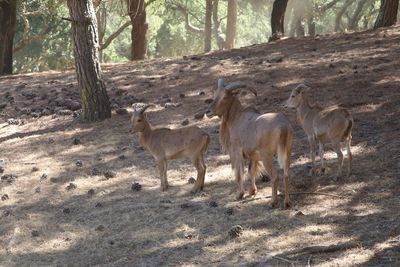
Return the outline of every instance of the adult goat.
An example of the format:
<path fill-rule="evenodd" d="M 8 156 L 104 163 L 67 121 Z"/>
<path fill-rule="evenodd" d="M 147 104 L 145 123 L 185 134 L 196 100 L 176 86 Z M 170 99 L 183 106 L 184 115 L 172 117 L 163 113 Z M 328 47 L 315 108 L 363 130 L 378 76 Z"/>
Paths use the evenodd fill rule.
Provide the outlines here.
<path fill-rule="evenodd" d="M 243 107 L 237 96 L 241 88 L 251 91 L 257 96 L 255 89 L 247 87 L 243 82 L 233 82 L 226 85 L 222 79 L 219 79 L 217 88 L 214 94 L 214 98 L 207 112 L 208 117 L 217 116 L 221 118 L 220 131 L 220 142 L 223 149 L 229 153 L 231 163 L 239 190 L 238 195 L 238 199 L 243 198 L 244 194 L 243 184 L 244 160 L 246 159 L 250 160 L 249 175 L 251 182 L 250 195 L 256 194 L 257 190 L 255 179 L 262 169 L 261 162 L 265 170 L 272 179 L 272 207 L 278 206 L 277 192 L 279 181 L 277 173 L 273 165 L 273 157 L 277 155 L 278 162 L 284 173 L 284 179 L 285 195 L 284 204 L 285 208 L 290 206 L 289 189 L 289 171 L 293 130 L 287 118 L 283 115 L 279 113 L 270 113 L 262 114 L 252 107 Z"/>

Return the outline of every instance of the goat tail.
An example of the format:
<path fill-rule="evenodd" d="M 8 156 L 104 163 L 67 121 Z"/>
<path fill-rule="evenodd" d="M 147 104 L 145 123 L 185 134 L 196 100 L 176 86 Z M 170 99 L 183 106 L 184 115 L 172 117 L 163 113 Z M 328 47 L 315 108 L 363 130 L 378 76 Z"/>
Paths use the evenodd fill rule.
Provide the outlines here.
<path fill-rule="evenodd" d="M 350 138 L 351 140 L 351 136 L 353 125 L 354 124 L 352 116 L 349 113 L 347 117 L 348 123 L 348 125 L 345 131 L 344 132 L 343 136 L 345 139 L 349 139 Z"/>
<path fill-rule="evenodd" d="M 278 163 L 280 168 L 286 170 L 284 171 L 288 171 L 290 163 L 291 151 L 293 135 L 293 131 L 291 127 L 287 127 L 289 128 L 282 129 L 277 149 L 277 157 Z"/>

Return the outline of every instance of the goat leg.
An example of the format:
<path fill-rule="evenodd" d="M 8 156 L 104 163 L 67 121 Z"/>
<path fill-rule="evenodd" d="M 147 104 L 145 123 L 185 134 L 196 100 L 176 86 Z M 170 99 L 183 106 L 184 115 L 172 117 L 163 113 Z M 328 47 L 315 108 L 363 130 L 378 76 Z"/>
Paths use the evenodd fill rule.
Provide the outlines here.
<path fill-rule="evenodd" d="M 315 153 L 316 151 L 315 146 L 316 146 L 314 137 L 309 137 L 310 152 L 310 156 L 312 163 L 311 171 L 310 174 L 313 175 L 316 173 L 315 162 Z"/>
<path fill-rule="evenodd" d="M 167 172 L 167 161 L 164 159 L 162 159 L 158 161 L 158 166 L 160 174 L 161 186 L 162 191 L 166 191 L 168 189 Z"/>
<path fill-rule="evenodd" d="M 352 171 L 352 155 L 350 147 L 351 145 L 351 136 L 350 136 L 347 141 L 346 144 L 347 148 L 348 160 L 348 176 L 350 176 Z"/>
<path fill-rule="evenodd" d="M 338 169 L 337 173 L 336 178 L 338 178 L 342 176 L 343 158 L 343 153 L 341 151 L 341 147 L 340 142 L 334 142 L 333 145 L 334 148 L 336 153 L 337 153 L 338 161 Z"/>
<path fill-rule="evenodd" d="M 251 184 L 250 190 L 249 191 L 249 195 L 256 195 L 257 191 L 257 189 L 255 181 L 257 169 L 256 165 L 257 163 L 255 161 L 251 160 L 249 166 L 249 177 Z"/>

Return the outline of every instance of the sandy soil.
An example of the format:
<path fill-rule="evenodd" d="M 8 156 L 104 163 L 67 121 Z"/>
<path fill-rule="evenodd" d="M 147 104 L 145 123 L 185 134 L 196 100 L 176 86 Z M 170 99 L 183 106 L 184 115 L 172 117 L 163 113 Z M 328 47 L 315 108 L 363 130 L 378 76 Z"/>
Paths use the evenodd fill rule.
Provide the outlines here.
<path fill-rule="evenodd" d="M 129 133 L 129 114 L 117 115 L 114 110 L 112 119 L 100 123 L 82 124 L 71 115 L 57 115 L 61 100 L 79 101 L 74 71 L 23 74 L 0 78 L 0 104 L 5 103 L 0 116 L 0 163 L 4 169 L 0 187 L 0 266 L 205 266 L 395 266 L 400 264 L 400 121 L 400 77 L 400 26 L 382 30 L 284 40 L 225 52 L 216 52 L 206 55 L 169 59 L 159 59 L 123 64 L 104 65 L 103 70 L 108 92 L 114 107 L 129 108 L 136 101 L 156 103 L 158 107 L 149 110 L 148 116 L 153 125 L 178 127 L 185 118 L 205 129 L 213 137 L 206 159 L 207 168 L 205 192 L 194 195 L 189 194 L 188 178 L 197 174 L 188 160 L 170 162 L 168 173 L 170 188 L 167 192 L 160 192 L 160 184 L 154 161 L 148 152 L 140 148 L 134 136 Z M 241 100 L 263 112 L 277 111 L 286 114 L 295 128 L 290 182 L 292 209 L 270 209 L 271 184 L 259 178 L 257 184 L 259 191 L 256 197 L 237 202 L 228 156 L 222 154 L 218 142 L 218 119 L 194 119 L 194 115 L 205 110 L 219 76 L 229 81 L 242 79 L 259 92 L 258 98 L 249 94 L 241 96 Z M 354 173 L 349 177 L 335 181 L 336 156 L 330 149 L 326 154 L 330 170 L 325 174 L 309 177 L 308 143 L 304 132 L 296 123 L 294 110 L 285 110 L 282 105 L 292 88 L 303 81 L 312 87 L 312 99 L 324 105 L 339 104 L 349 109 L 355 118 L 353 135 Z M 232 239 L 227 233 L 233 225 L 241 225 L 244 229 L 241 236 Z M 141 191 L 132 191 L 131 186 L 135 182 L 142 184 Z M 163 108 L 167 101 L 183 106 Z M 108 171 L 116 175 L 108 180 L 103 174 Z M 332 195 L 296 194 L 304 192 L 325 193 Z M 331 251 L 313 246 L 330 246 Z"/>

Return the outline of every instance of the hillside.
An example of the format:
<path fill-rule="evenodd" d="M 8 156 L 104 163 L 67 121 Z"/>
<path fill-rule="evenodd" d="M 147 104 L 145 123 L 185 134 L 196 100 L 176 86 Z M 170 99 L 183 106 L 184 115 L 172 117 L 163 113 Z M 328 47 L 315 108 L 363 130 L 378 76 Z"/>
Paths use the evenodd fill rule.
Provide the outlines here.
<path fill-rule="evenodd" d="M 210 54 L 168 59 L 155 59 L 131 63 L 103 65 L 103 72 L 109 95 L 114 108 L 112 119 L 95 124 L 81 124 L 71 109 L 79 108 L 79 95 L 74 71 L 35 73 L 0 77 L 0 159 L 4 169 L 0 184 L 0 266 L 84 265 L 109 266 L 234 266 L 294 266 L 395 266 L 400 264 L 400 108 L 399 72 L 400 66 L 400 30 L 398 26 L 382 30 L 291 39 Z M 205 112 L 219 76 L 229 81 L 242 80 L 258 91 L 258 96 L 243 94 L 241 100 L 263 112 L 283 112 L 290 120 L 295 130 L 290 181 L 292 206 L 289 210 L 269 208 L 271 184 L 262 179 L 257 179 L 258 195 L 239 201 L 235 200 L 236 186 L 231 174 L 229 157 L 222 154 L 218 141 L 218 118 L 194 119 L 195 114 Z M 189 161 L 174 161 L 169 164 L 168 176 L 170 189 L 162 193 L 155 163 L 150 154 L 141 148 L 133 135 L 129 133 L 129 115 L 115 109 L 128 108 L 135 102 L 157 103 L 157 108 L 149 109 L 148 116 L 153 125 L 179 127 L 186 118 L 205 129 L 212 138 L 206 161 L 207 169 L 204 192 L 194 195 L 189 194 L 188 178 L 196 174 Z M 308 142 L 304 132 L 296 123 L 295 111 L 286 109 L 281 105 L 300 81 L 312 86 L 312 99 L 324 105 L 338 104 L 349 109 L 355 119 L 353 134 L 353 175 L 335 180 L 336 155 L 331 149 L 326 154 L 329 168 L 328 173 L 309 177 Z M 239 238 L 229 238 L 228 230 L 239 223 L 245 229 Z M 131 186 L 134 181 L 142 185 L 141 191 L 132 191 Z M 330 251 L 320 247 L 318 252 L 314 246 L 330 246 Z"/>

